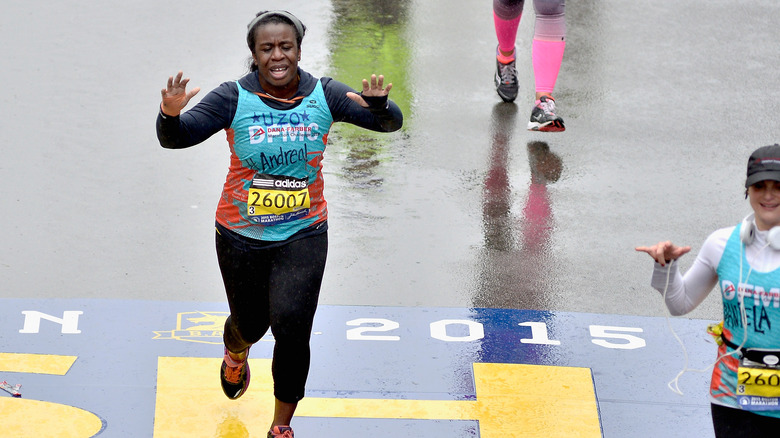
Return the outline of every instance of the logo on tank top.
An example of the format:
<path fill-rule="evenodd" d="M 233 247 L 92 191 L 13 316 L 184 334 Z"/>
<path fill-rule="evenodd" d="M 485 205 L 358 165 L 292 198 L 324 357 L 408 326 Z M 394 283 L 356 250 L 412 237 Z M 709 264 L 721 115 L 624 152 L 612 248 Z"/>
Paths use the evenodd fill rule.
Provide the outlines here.
<path fill-rule="evenodd" d="M 734 283 L 728 280 L 722 280 L 721 285 L 722 295 L 725 300 L 732 300 L 736 297 L 740 300 L 749 300 L 751 297 L 754 306 L 772 307 L 776 308 L 780 307 L 780 288 L 772 287 L 767 291 L 763 286 L 744 283 L 740 283 L 736 288 Z"/>
<path fill-rule="evenodd" d="M 250 144 L 268 143 L 306 140 L 313 141 L 319 139 L 319 125 L 313 122 L 306 124 L 309 120 L 309 116 L 305 111 L 300 113 L 296 112 L 288 113 L 262 113 L 258 115 L 255 113 L 252 117 L 252 121 L 256 123 L 262 119 L 262 124 L 253 125 L 248 127 L 248 132 Z"/>

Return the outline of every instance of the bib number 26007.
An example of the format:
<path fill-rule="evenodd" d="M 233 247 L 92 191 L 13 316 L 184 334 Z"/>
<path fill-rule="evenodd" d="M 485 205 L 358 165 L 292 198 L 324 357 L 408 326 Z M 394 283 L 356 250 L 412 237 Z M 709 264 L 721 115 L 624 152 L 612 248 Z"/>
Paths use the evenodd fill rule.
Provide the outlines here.
<path fill-rule="evenodd" d="M 247 213 L 251 222 L 267 225 L 277 224 L 290 221 L 308 214 L 311 204 L 308 188 L 308 181 L 303 178 L 296 178 L 285 176 L 258 174 L 254 178 L 248 194 L 247 205 Z"/>

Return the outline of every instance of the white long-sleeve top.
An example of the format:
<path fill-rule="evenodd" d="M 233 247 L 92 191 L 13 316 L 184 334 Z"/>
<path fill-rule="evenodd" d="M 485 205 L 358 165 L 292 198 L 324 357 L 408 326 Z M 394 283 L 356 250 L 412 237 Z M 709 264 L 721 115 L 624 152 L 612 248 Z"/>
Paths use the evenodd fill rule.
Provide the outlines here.
<path fill-rule="evenodd" d="M 652 276 L 651 286 L 663 294 L 668 276 L 669 282 L 666 292 L 665 303 L 672 315 L 685 315 L 694 309 L 702 302 L 718 283 L 717 270 L 727 242 L 735 227 L 733 226 L 715 231 L 706 239 L 693 264 L 684 275 L 680 273 L 675 261 L 663 267 L 656 262 Z M 780 268 L 780 251 L 771 249 L 767 245 L 767 237 L 768 231 L 760 231 L 755 230 L 753 243 L 745 248 L 748 265 L 743 267 L 745 279 L 746 282 L 751 271 L 768 272 Z"/>

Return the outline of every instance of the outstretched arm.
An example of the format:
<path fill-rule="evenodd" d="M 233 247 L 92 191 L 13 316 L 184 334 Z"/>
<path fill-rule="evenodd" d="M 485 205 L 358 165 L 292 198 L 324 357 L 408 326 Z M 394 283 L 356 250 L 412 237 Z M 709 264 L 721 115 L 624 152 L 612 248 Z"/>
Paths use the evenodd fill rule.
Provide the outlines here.
<path fill-rule="evenodd" d="M 649 247 L 641 246 L 635 250 L 649 254 L 656 262 L 651 281 L 651 286 L 664 295 L 666 305 L 672 315 L 683 315 L 693 310 L 701 303 L 717 284 L 717 274 L 716 270 L 725 246 L 725 239 L 719 234 L 713 233 L 702 247 L 692 266 L 686 272 L 684 276 L 679 272 L 676 260 L 690 251 L 690 247 L 679 247 L 668 241 L 663 241 Z"/>

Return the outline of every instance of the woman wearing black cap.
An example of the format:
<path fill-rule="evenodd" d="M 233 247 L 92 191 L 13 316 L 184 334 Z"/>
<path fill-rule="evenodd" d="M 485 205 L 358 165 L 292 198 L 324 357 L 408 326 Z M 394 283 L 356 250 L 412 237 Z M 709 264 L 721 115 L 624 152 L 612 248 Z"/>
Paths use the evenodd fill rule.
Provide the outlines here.
<path fill-rule="evenodd" d="M 707 238 L 691 268 L 683 276 L 678 270 L 675 260 L 690 251 L 690 247 L 679 247 L 667 241 L 648 247 L 637 247 L 636 251 L 647 252 L 656 261 L 651 286 L 666 294 L 666 304 L 673 315 L 687 314 L 703 301 L 717 283 L 720 287 L 723 303 L 724 318 L 717 359 L 713 369 L 710 390 L 712 418 L 716 437 L 736 438 L 741 437 L 776 436 L 780 428 L 780 314 L 780 144 L 758 148 L 750 156 L 747 167 L 746 194 L 753 212 L 738 225 L 717 230 Z"/>
<path fill-rule="evenodd" d="M 158 138 L 163 147 L 174 149 L 186 148 L 202 142 L 220 130 L 226 131 L 231 154 L 229 171 L 216 212 L 216 243 L 218 260 L 230 309 L 224 332 L 224 358 L 220 373 L 223 390 L 229 398 L 236 399 L 246 391 L 250 380 L 248 357 L 249 348 L 262 337 L 270 326 L 275 340 L 272 370 L 274 379 L 275 411 L 268 437 L 292 437 L 291 420 L 298 402 L 303 396 L 310 363 L 309 341 L 327 254 L 327 207 L 323 196 L 322 161 L 330 126 L 335 122 L 347 122 L 374 131 L 389 132 L 401 129 L 403 117 L 397 105 L 387 98 L 392 84 L 384 85 L 384 77 L 372 75 L 370 81 L 363 80 L 362 94 L 330 78 L 316 78 L 298 67 L 305 27 L 295 16 L 285 11 L 265 11 L 258 14 L 248 25 L 247 41 L 252 57 L 249 74 L 234 82 L 223 83 L 187 112 L 180 112 L 200 89 L 185 90 L 189 80 L 179 72 L 162 91 L 162 102 L 157 121 Z"/>

